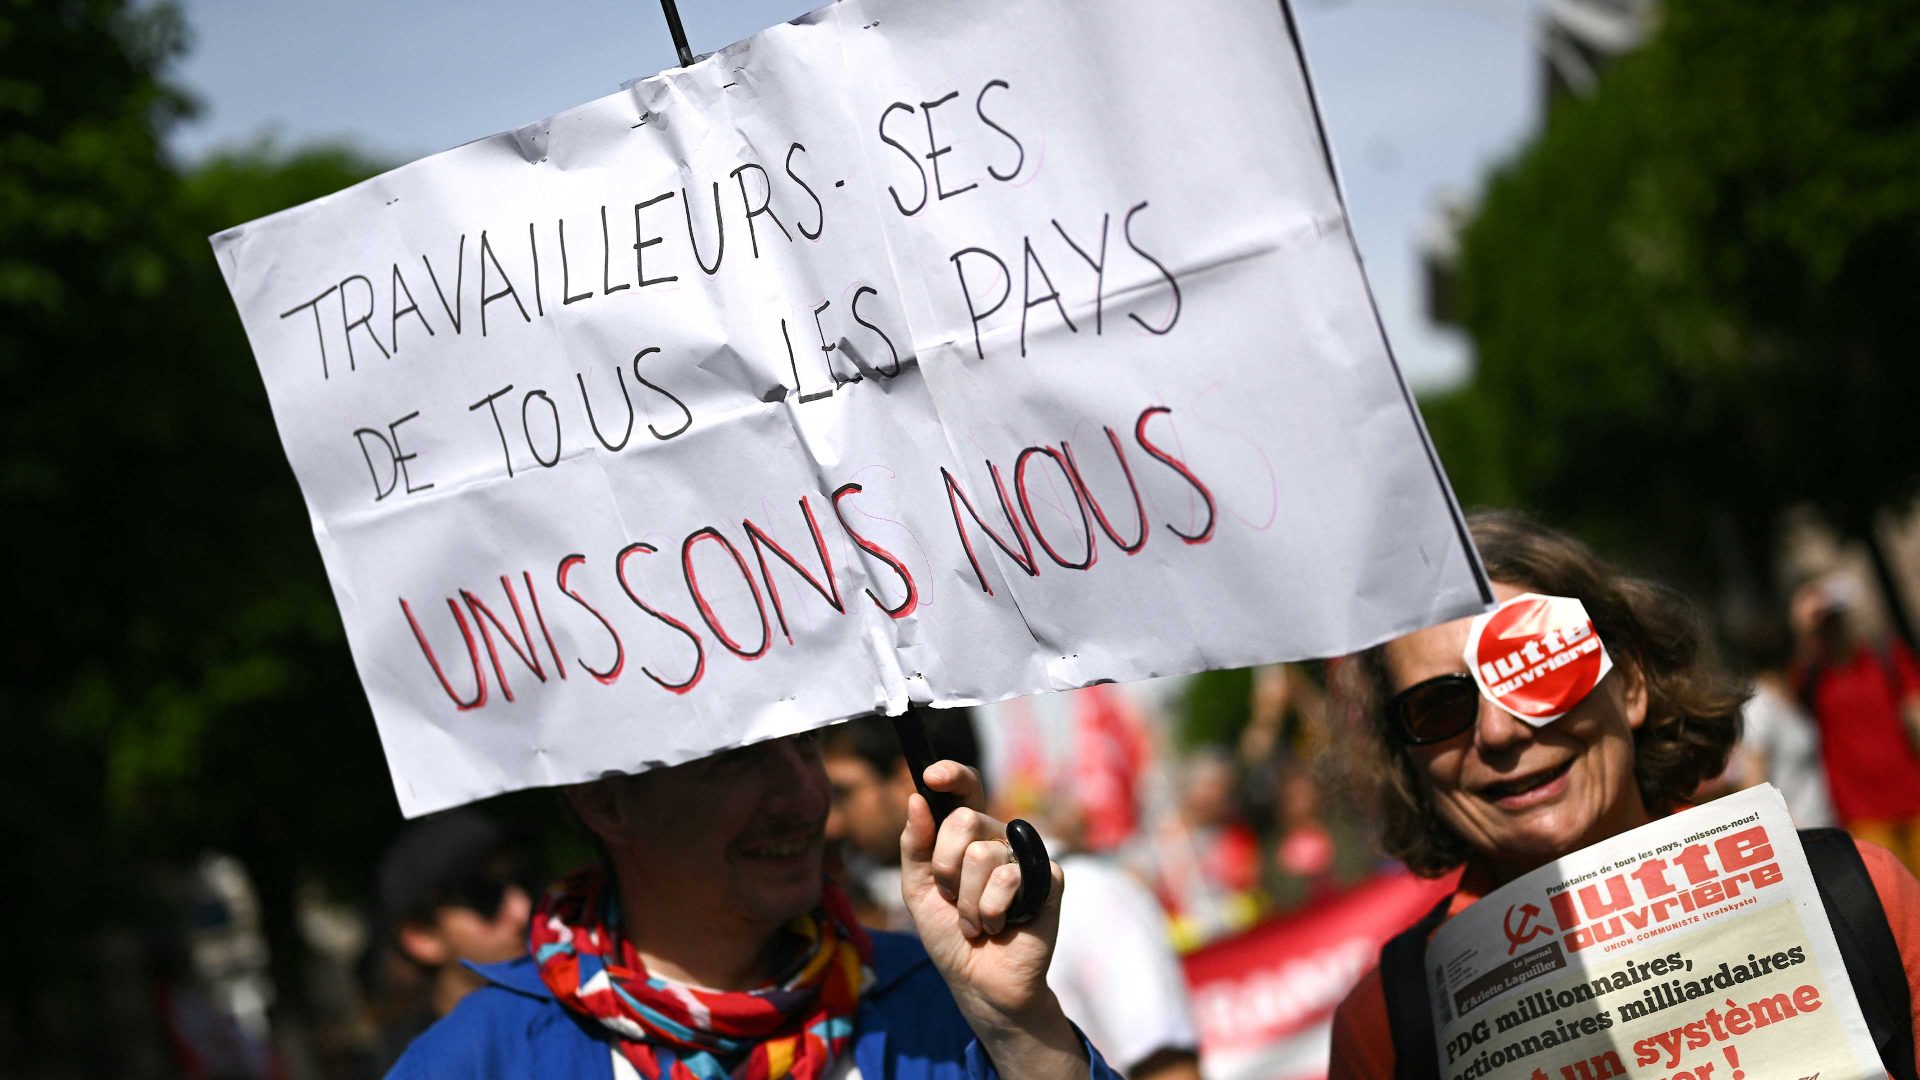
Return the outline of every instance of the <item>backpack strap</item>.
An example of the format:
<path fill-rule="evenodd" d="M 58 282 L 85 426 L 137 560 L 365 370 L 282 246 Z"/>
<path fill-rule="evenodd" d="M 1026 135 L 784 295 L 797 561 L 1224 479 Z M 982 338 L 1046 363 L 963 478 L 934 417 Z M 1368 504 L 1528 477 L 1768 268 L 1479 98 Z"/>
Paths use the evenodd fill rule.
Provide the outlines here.
<path fill-rule="evenodd" d="M 1916 1080 L 1916 1069 L 1911 994 L 1897 945 L 1872 880 L 1851 836 L 1838 828 L 1800 830 L 1799 835 L 1843 961 L 1873 1041 L 1888 1072 L 1896 1080 Z"/>
<path fill-rule="evenodd" d="M 1436 1046 L 1425 967 L 1425 952 L 1429 937 L 1445 918 L 1453 899 L 1450 895 L 1441 899 L 1421 920 L 1397 934 L 1382 947 L 1379 968 L 1394 1051 L 1396 1080 L 1439 1080 Z"/>

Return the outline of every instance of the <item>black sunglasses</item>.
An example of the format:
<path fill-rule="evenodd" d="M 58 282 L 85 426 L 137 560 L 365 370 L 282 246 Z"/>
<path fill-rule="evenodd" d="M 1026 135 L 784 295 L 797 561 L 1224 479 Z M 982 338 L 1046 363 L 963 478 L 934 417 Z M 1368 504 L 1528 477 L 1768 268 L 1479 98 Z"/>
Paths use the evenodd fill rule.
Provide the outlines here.
<path fill-rule="evenodd" d="M 1387 702 L 1387 714 L 1397 735 L 1409 745 L 1427 745 L 1448 740 L 1469 730 L 1476 722 L 1482 697 L 1472 674 L 1453 672 L 1424 680 L 1394 694 Z"/>

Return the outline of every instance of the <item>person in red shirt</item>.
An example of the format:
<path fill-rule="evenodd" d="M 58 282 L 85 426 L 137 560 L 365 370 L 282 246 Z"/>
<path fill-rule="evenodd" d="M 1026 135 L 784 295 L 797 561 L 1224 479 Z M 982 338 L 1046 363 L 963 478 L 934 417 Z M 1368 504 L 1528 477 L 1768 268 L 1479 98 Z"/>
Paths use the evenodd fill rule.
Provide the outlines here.
<path fill-rule="evenodd" d="M 1873 644 L 1857 631 L 1857 595 L 1850 579 L 1832 579 L 1807 585 L 1795 598 L 1795 614 L 1802 633 L 1804 659 L 1793 679 L 1800 698 L 1818 720 L 1829 787 L 1836 810 L 1849 833 L 1892 850 L 1911 869 L 1920 868 L 1920 711 L 1920 667 L 1904 644 L 1893 638 Z"/>

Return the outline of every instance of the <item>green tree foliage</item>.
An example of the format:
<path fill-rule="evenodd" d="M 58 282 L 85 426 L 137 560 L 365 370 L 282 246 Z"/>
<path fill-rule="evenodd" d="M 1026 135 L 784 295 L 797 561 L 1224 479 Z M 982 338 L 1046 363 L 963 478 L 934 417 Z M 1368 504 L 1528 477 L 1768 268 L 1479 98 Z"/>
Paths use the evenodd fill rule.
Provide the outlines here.
<path fill-rule="evenodd" d="M 1731 545 L 1763 559 L 1778 507 L 1804 498 L 1828 508 L 1846 527 L 1859 528 L 1876 508 L 1910 494 L 1920 473 L 1920 365 L 1913 363 L 1912 313 L 1920 288 L 1920 19 L 1904 0 L 1838 0 L 1817 4 L 1756 4 L 1739 0 L 1688 0 L 1667 5 L 1654 40 L 1607 72 L 1594 96 L 1557 105 L 1539 139 L 1493 180 L 1464 238 L 1458 291 L 1463 321 L 1477 346 L 1478 368 L 1469 386 L 1425 403 L 1430 426 L 1465 501 L 1522 504 L 1695 581 L 1720 576 L 1713 564 Z"/>
<path fill-rule="evenodd" d="M 1194 677 L 1186 690 L 1178 733 L 1181 749 L 1188 750 L 1210 746 L 1232 750 L 1250 719 L 1254 680 L 1253 668 L 1204 672 Z"/>
<path fill-rule="evenodd" d="M 87 1011 L 107 975 L 87 970 L 73 935 L 109 919 L 137 925 L 154 917 L 146 870 L 215 847 L 241 855 L 260 883 L 280 945 L 288 943 L 294 874 L 332 869 L 361 877 L 398 816 L 297 489 L 274 430 L 263 388 L 205 237 L 211 232 L 339 188 L 372 172 L 370 164 L 336 151 L 283 155 L 264 149 L 216 161 L 183 176 L 166 157 L 161 140 L 188 107 L 162 76 L 184 37 L 173 11 L 110 0 L 0 1 L 0 374 L 0 496 L 12 553 L 6 636 L 0 638 L 0 709 L 14 750 L 7 763 L 10 826 L 0 876 L 18 888 L 33 881 L 57 904 L 55 932 L 24 913 L 0 939 L 0 963 L 36 976 L 12 983 L 17 1030 L 29 1038 L 65 1026 L 47 1010 Z"/>

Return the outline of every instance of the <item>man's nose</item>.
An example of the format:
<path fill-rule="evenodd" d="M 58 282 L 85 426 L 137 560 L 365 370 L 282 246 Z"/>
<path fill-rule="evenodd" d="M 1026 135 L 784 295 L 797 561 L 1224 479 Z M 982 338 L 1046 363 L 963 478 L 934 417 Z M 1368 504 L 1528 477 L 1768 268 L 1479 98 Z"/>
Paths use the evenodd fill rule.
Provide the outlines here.
<path fill-rule="evenodd" d="M 802 735 L 773 740 L 764 775 L 774 806 L 791 812 L 813 816 L 827 813 L 831 807 L 830 791 L 825 769 L 816 742 L 810 737 Z"/>

